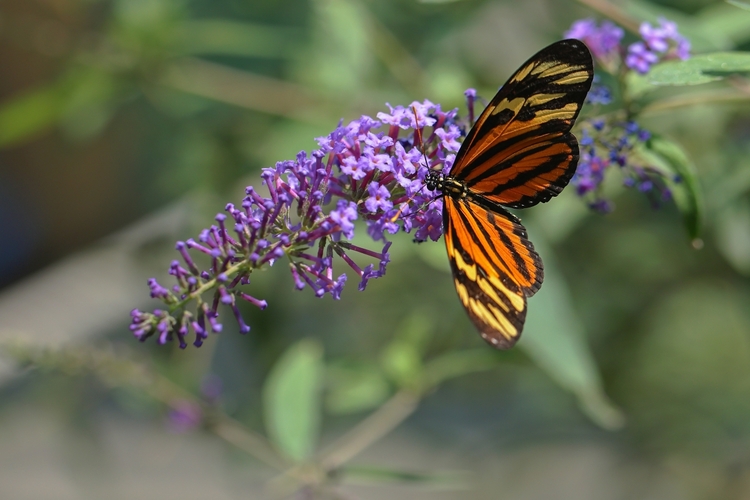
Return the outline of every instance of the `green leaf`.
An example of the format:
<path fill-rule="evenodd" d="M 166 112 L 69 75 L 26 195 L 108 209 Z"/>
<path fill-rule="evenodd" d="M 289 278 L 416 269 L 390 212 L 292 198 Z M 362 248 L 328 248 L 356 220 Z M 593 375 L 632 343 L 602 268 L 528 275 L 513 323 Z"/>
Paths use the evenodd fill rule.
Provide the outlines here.
<path fill-rule="evenodd" d="M 674 86 L 695 85 L 720 80 L 732 74 L 750 72 L 750 52 L 717 52 L 695 56 L 683 61 L 668 61 L 655 65 L 646 76 L 650 84 L 660 86 L 669 85 Z"/>
<path fill-rule="evenodd" d="M 725 0 L 727 4 L 740 8 L 744 10 L 750 10 L 750 3 L 744 1 L 736 0 Z"/>
<path fill-rule="evenodd" d="M 212 54 L 267 58 L 279 58 L 294 55 L 295 40 L 299 38 L 297 32 L 290 28 L 274 27 L 222 19 L 203 19 L 187 21 L 179 25 L 179 48 L 186 53 L 193 54 Z"/>
<path fill-rule="evenodd" d="M 307 82 L 319 84 L 323 88 L 344 95 L 361 92 L 361 87 L 369 69 L 374 62 L 374 54 L 370 46 L 368 23 L 369 12 L 359 2 L 348 0 L 314 0 L 311 4 L 313 11 L 313 22 L 310 37 L 311 42 L 305 45 L 304 50 L 310 52 L 304 56 L 300 73 Z"/>
<path fill-rule="evenodd" d="M 4 147 L 21 142 L 49 128 L 57 121 L 63 105 L 61 92 L 57 85 L 49 85 L 36 88 L 13 98 L 0 106 L 0 147 Z"/>
<path fill-rule="evenodd" d="M 116 80 L 111 74 L 94 69 L 92 70 L 85 69 L 71 72 L 63 83 L 67 87 L 64 104 L 59 117 L 61 127 L 73 138 L 84 139 L 98 134 L 109 121 L 115 110 L 119 95 L 122 90 Z"/>
<path fill-rule="evenodd" d="M 476 372 L 489 370 L 498 366 L 500 359 L 495 351 L 482 347 L 483 348 L 458 351 L 453 351 L 439 356 L 429 362 L 425 368 L 425 384 L 426 388 L 433 387 L 449 379 Z"/>
<path fill-rule="evenodd" d="M 375 363 L 335 363 L 328 366 L 328 390 L 325 401 L 327 411 L 334 414 L 344 414 L 358 412 L 374 408 L 386 400 L 390 394 L 390 385 Z"/>
<path fill-rule="evenodd" d="M 417 348 L 412 344 L 402 339 L 396 339 L 387 346 L 381 356 L 381 365 L 383 370 L 394 383 L 401 387 L 409 387 L 417 384 L 421 377 L 423 368 L 421 354 Z"/>
<path fill-rule="evenodd" d="M 715 229 L 717 248 L 727 261 L 734 269 L 746 276 L 750 276 L 750 200 L 743 198 L 726 207 L 717 215 Z"/>
<path fill-rule="evenodd" d="M 561 386 L 576 395 L 582 408 L 592 420 L 604 428 L 613 429 L 621 427 L 625 420 L 620 411 L 610 402 L 603 390 L 601 378 L 592 353 L 585 340 L 583 328 L 573 306 L 573 301 L 563 276 L 557 270 L 552 249 L 548 247 L 540 231 L 530 231 L 534 236 L 534 245 L 544 260 L 545 282 L 539 292 L 531 299 L 523 335 L 518 344 L 540 368 Z"/>
<path fill-rule="evenodd" d="M 99 132 L 111 116 L 122 90 L 112 75 L 98 69 L 76 68 L 69 71 L 54 83 L 38 87 L 15 97 L 0 106 L 0 147 L 7 147 L 27 140 L 59 124 L 74 138 L 82 138 L 89 137 Z"/>
<path fill-rule="evenodd" d="M 302 340 L 288 349 L 275 364 L 266 381 L 263 391 L 264 411 L 265 421 L 269 436 L 277 448 L 296 461 L 302 461 L 311 456 L 319 437 L 321 392 L 324 369 L 322 358 L 322 348 L 318 342 L 311 340 Z"/>
<path fill-rule="evenodd" d="M 701 243 L 699 239 L 703 214 L 702 194 L 697 175 L 692 164 L 683 149 L 676 143 L 657 135 L 653 135 L 646 145 L 647 150 L 662 160 L 661 165 L 668 169 L 666 177 L 668 186 L 672 191 L 675 202 L 683 217 L 689 235 L 692 240 L 694 246 L 699 247 Z M 675 180 L 675 174 L 677 175 L 679 180 Z"/>
<path fill-rule="evenodd" d="M 627 94 L 627 98 L 633 100 L 643 96 L 645 94 L 656 90 L 660 87 L 651 84 L 647 76 L 648 75 L 642 75 L 634 71 L 630 71 L 625 74 L 624 88 Z"/>
<path fill-rule="evenodd" d="M 400 387 L 412 387 L 420 383 L 423 373 L 423 365 L 422 358 L 434 324 L 430 316 L 420 311 L 416 311 L 404 320 L 398 328 L 393 340 L 384 350 L 381 356 L 381 366 L 387 376 Z"/>

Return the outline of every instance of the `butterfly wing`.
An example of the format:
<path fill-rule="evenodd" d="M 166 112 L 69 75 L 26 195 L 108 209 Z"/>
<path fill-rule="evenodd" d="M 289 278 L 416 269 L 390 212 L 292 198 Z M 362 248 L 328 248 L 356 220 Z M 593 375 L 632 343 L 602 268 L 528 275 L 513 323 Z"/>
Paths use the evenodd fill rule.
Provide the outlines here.
<path fill-rule="evenodd" d="M 590 53 L 582 41 L 570 39 L 557 42 L 540 51 L 525 63 L 500 90 L 477 120 L 460 149 L 450 173 L 452 177 L 465 183 L 472 192 L 485 197 L 494 202 L 514 208 L 523 208 L 547 201 L 562 190 L 574 174 L 578 158 L 578 144 L 570 130 L 580 110 L 593 78 L 593 65 Z"/>
<path fill-rule="evenodd" d="M 443 214 L 446 246 L 453 273 L 455 287 L 461 301 L 484 340 L 495 347 L 506 349 L 512 347 L 520 336 L 526 314 L 526 297 L 533 295 L 541 285 L 543 277 L 542 263 L 519 220 L 501 207 L 482 200 L 478 202 L 446 196 Z"/>

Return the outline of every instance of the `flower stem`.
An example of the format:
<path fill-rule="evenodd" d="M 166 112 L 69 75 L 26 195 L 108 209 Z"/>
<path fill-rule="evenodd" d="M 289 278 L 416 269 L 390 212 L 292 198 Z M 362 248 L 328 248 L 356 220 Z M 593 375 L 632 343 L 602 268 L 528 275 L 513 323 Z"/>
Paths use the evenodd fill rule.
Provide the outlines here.
<path fill-rule="evenodd" d="M 732 90 L 725 90 L 721 91 L 713 91 L 696 93 L 658 101 L 652 103 L 644 107 L 641 111 L 641 115 L 650 114 L 656 114 L 683 107 L 705 104 L 731 103 L 741 101 L 746 101 L 750 100 L 750 94 L 745 92 L 739 92 Z"/>
<path fill-rule="evenodd" d="M 179 309 L 192 300 L 200 296 L 207 291 L 212 289 L 216 286 L 218 281 L 216 277 L 207 281 L 195 290 L 189 294 L 183 299 L 169 306 L 169 313 L 173 312 Z M 253 270 L 247 261 L 243 261 L 227 268 L 223 273 L 228 277 L 230 277 L 240 270 Z"/>
<path fill-rule="evenodd" d="M 393 396 L 384 404 L 340 438 L 331 446 L 330 451 L 322 453 L 319 462 L 324 470 L 329 471 L 337 468 L 389 433 L 399 425 L 415 411 L 420 399 L 420 395 L 411 390 L 402 389 Z"/>
<path fill-rule="evenodd" d="M 628 30 L 637 34 L 640 28 L 639 23 L 618 6 L 613 4 L 606 0 L 577 0 L 580 4 L 584 5 L 597 12 L 611 19 Z"/>

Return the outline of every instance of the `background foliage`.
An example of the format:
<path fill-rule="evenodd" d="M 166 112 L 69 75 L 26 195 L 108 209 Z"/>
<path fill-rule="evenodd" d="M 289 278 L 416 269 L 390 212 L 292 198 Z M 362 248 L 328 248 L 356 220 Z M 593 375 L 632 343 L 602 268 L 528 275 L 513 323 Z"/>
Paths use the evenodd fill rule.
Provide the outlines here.
<path fill-rule="evenodd" d="M 743 2 L 681 1 L 531 1 L 199 0 L 5 0 L 0 11 L 0 219 L 0 332 L 6 355 L 0 397 L 0 492 L 6 498 L 266 498 L 302 492 L 337 498 L 746 498 L 750 493 L 750 142 L 750 90 L 740 50 L 750 50 L 750 13 Z M 314 146 L 313 138 L 330 132 L 338 122 L 424 97 L 464 112 L 462 91 L 472 85 L 486 98 L 532 53 L 558 38 L 577 18 L 606 15 L 637 22 L 665 17 L 676 21 L 696 53 L 731 52 L 729 61 L 696 58 L 658 67 L 631 87 L 649 93 L 641 124 L 682 146 L 694 170 L 701 197 L 704 247 L 696 251 L 675 205 L 654 210 L 640 193 L 623 189 L 615 175 L 606 187 L 617 209 L 606 217 L 589 211 L 572 191 L 521 215 L 545 263 L 546 285 L 530 302 L 530 315 L 519 348 L 498 354 L 480 340 L 455 297 L 442 244 L 411 245 L 407 234 L 395 239 L 388 275 L 360 294 L 349 286 L 339 303 L 294 290 L 287 270 L 273 267 L 252 282 L 270 308 L 243 310 L 254 330 L 244 337 L 228 329 L 197 351 L 134 342 L 127 333 L 128 310 L 147 305 L 145 280 L 163 274 L 175 241 L 196 234 L 226 202 L 240 200 L 245 184 L 259 185 L 259 169 Z"/>

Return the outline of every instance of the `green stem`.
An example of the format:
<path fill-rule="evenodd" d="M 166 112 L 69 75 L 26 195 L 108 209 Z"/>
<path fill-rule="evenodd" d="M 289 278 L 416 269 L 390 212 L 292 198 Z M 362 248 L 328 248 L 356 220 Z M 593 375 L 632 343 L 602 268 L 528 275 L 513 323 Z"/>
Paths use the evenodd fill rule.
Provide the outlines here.
<path fill-rule="evenodd" d="M 750 94 L 746 93 L 739 93 L 735 91 L 728 91 L 720 91 L 704 92 L 677 97 L 654 102 L 644 107 L 641 111 L 640 115 L 649 114 L 655 114 L 679 108 L 684 107 L 702 104 L 709 104 L 732 103 L 750 100 Z"/>
<path fill-rule="evenodd" d="M 392 431 L 415 411 L 420 399 L 420 395 L 412 391 L 402 389 L 390 399 L 333 444 L 330 451 L 322 453 L 319 462 L 324 471 L 334 470 Z"/>
<path fill-rule="evenodd" d="M 213 278 L 202 285 L 194 291 L 189 294 L 183 299 L 173 304 L 169 308 L 169 312 L 171 313 L 184 307 L 187 303 L 200 296 L 207 291 L 215 287 L 218 281 L 218 278 Z M 249 270 L 251 273 L 254 268 L 248 261 L 243 261 L 229 267 L 222 273 L 232 277 L 237 271 L 244 270 Z"/>
<path fill-rule="evenodd" d="M 634 19 L 617 5 L 613 4 L 606 0 L 575 0 L 579 3 L 611 19 L 629 31 L 637 34 L 639 31 L 640 23 Z"/>

